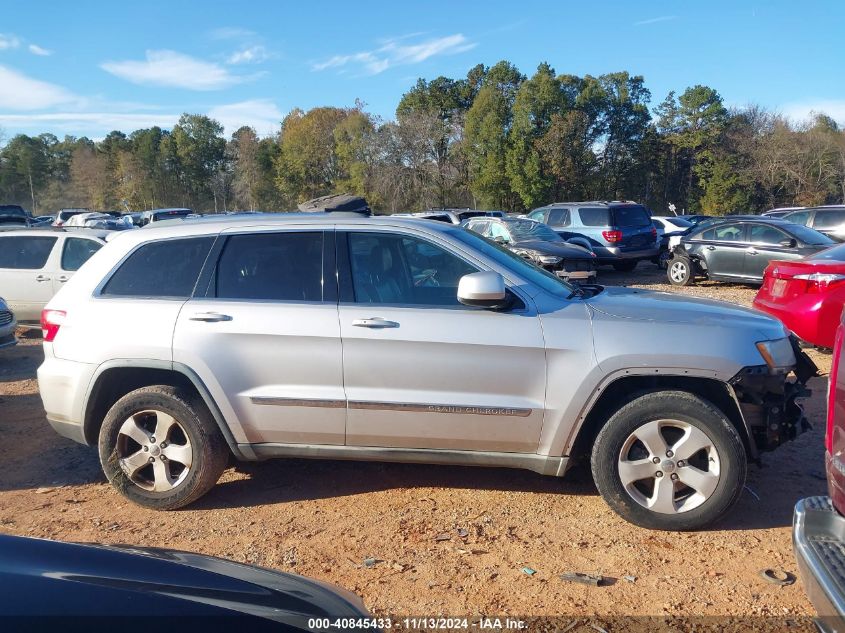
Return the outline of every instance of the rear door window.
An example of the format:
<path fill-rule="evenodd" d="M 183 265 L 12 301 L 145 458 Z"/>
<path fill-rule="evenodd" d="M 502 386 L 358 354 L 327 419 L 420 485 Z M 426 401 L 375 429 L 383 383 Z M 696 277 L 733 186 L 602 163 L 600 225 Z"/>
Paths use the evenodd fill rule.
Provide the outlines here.
<path fill-rule="evenodd" d="M 811 213 L 808 211 L 801 211 L 799 212 L 791 213 L 783 216 L 785 220 L 798 224 L 807 226 Z"/>
<path fill-rule="evenodd" d="M 609 226 L 610 222 L 610 213 L 608 208 L 589 208 L 579 208 L 578 213 L 581 223 L 585 226 Z"/>
<path fill-rule="evenodd" d="M 46 236 L 7 236 L 0 238 L 0 268 L 15 269 L 39 270 L 44 268 L 58 237 Z"/>
<path fill-rule="evenodd" d="M 614 226 L 625 228 L 646 227 L 652 225 L 651 217 L 649 213 L 643 206 L 623 206 L 613 208 L 613 214 Z"/>
<path fill-rule="evenodd" d="M 95 253 L 102 247 L 102 244 L 93 240 L 78 238 L 66 238 L 62 249 L 61 268 L 66 271 L 76 271 Z"/>
<path fill-rule="evenodd" d="M 226 299 L 277 301 L 302 301 L 319 302 L 323 300 L 323 231 L 304 232 L 284 232 L 229 236 L 218 263 L 216 278 L 216 297 Z"/>
<path fill-rule="evenodd" d="M 838 210 L 834 211 L 816 211 L 812 228 L 819 229 L 833 228 L 845 224 L 845 210 Z"/>
<path fill-rule="evenodd" d="M 570 216 L 569 209 L 554 209 L 549 212 L 548 220 L 546 223 L 552 226 L 568 226 L 570 223 Z M 541 222 L 543 220 L 539 218 Z"/>
<path fill-rule="evenodd" d="M 177 239 L 145 243 L 127 257 L 103 288 L 101 295 L 114 296 L 169 298 L 179 298 L 186 299 L 191 296 L 198 277 L 210 249 L 214 241 L 214 237 L 201 237 L 197 238 Z"/>
<path fill-rule="evenodd" d="M 710 229 L 706 230 L 701 234 L 700 239 L 711 241 L 734 242 L 741 242 L 745 240 L 745 225 L 739 224 L 729 224 L 725 225 L 718 225 Z"/>

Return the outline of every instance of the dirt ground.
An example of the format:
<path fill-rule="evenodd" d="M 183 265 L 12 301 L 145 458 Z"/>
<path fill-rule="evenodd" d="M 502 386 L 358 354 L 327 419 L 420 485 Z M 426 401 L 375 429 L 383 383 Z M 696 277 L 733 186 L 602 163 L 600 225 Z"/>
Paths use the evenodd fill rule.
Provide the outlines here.
<path fill-rule="evenodd" d="M 187 510 L 161 513 L 131 505 L 104 481 L 95 451 L 59 437 L 46 425 L 34 373 L 42 358 L 39 338 L 23 338 L 17 347 L 0 352 L 0 464 L 0 532 L 65 540 L 131 544 L 190 550 L 312 576 L 344 586 L 362 596 L 368 608 L 379 614 L 414 615 L 764 615 L 788 618 L 814 614 L 799 581 L 784 588 L 765 583 L 757 572 L 772 566 L 797 574 L 789 536 L 793 505 L 802 496 L 824 494 L 823 444 L 825 377 L 812 379 L 813 396 L 804 403 L 815 429 L 764 457 L 763 467 L 751 466 L 747 488 L 731 514 L 713 529 L 697 533 L 664 533 L 635 528 L 614 515 L 602 501 L 586 471 L 560 481 L 523 471 L 348 462 L 281 460 L 229 468 L 213 491 Z M 674 291 L 652 264 L 644 264 L 632 274 L 601 269 L 600 283 Z M 706 283 L 681 292 L 749 305 L 755 288 Z M 608 586 L 594 587 L 564 582 L 557 575 L 572 571 L 602 574 L 616 581 Z M 825 374 L 829 367 L 829 356 L 812 354 Z M 371 568 L 362 564 L 369 557 L 379 560 Z"/>

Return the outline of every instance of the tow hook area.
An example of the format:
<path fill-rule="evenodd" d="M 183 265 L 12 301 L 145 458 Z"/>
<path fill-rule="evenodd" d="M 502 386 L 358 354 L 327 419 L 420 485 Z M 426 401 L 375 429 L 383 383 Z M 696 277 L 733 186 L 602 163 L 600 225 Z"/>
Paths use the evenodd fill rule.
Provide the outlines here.
<path fill-rule="evenodd" d="M 805 385 L 806 381 L 817 374 L 817 368 L 810 358 L 796 347 L 796 365 L 793 369 L 795 379 L 790 380 L 785 374 L 772 374 L 767 366 L 746 367 L 730 381 L 738 400 L 743 417 L 750 431 L 756 447 L 761 451 L 773 450 L 783 443 L 794 439 L 803 432 L 812 428 L 804 413 L 803 407 L 795 400 L 811 395 L 811 391 Z"/>

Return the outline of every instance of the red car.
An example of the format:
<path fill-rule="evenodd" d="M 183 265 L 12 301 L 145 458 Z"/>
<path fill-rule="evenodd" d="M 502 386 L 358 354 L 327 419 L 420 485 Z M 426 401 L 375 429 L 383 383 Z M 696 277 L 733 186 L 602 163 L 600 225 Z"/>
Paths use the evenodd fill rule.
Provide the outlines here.
<path fill-rule="evenodd" d="M 765 270 L 763 284 L 753 302 L 754 307 L 779 319 L 802 340 L 818 347 L 833 348 L 835 333 L 845 305 L 845 243 L 825 250 L 800 260 L 790 261 L 772 261 Z"/>
<path fill-rule="evenodd" d="M 832 364 L 829 376 L 827 422 L 825 438 L 826 468 L 829 496 L 808 497 L 797 501 L 793 518 L 793 546 L 804 588 L 820 617 L 814 620 L 819 631 L 842 631 L 845 627 L 845 529 L 845 439 L 845 368 L 842 363 L 845 321 L 836 334 Z"/>

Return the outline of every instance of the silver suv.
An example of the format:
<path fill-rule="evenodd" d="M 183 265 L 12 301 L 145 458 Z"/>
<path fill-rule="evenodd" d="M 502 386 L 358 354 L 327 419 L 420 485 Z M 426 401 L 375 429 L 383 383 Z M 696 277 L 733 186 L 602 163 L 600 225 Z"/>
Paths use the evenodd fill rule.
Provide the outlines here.
<path fill-rule="evenodd" d="M 211 489 L 230 459 L 257 460 L 274 457 L 350 459 L 523 468 L 560 477 L 579 459 L 589 459 L 599 491 L 616 512 L 638 525 L 663 529 L 696 529 L 723 515 L 742 492 L 747 462 L 801 432 L 803 417 L 794 400 L 813 368 L 780 323 L 760 313 L 723 303 L 631 289 L 573 286 L 475 233 L 439 222 L 324 213 L 211 218 L 123 233 L 93 256 L 48 305 L 42 316 L 45 359 L 37 374 L 48 419 L 58 434 L 96 446 L 105 475 L 125 497 L 145 506 L 168 510 L 189 504 Z"/>

